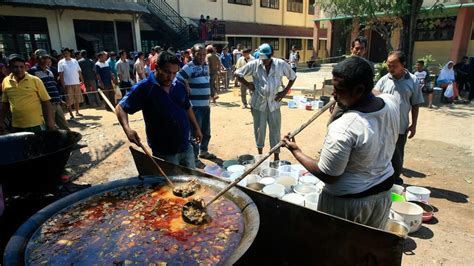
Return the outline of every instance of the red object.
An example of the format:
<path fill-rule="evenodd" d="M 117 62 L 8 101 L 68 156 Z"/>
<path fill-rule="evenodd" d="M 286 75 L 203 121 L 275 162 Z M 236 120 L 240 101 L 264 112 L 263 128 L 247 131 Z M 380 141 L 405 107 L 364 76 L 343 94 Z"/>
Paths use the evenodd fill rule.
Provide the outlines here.
<path fill-rule="evenodd" d="M 86 92 L 86 88 L 84 83 L 80 83 L 80 88 L 83 94 L 84 93 Z"/>

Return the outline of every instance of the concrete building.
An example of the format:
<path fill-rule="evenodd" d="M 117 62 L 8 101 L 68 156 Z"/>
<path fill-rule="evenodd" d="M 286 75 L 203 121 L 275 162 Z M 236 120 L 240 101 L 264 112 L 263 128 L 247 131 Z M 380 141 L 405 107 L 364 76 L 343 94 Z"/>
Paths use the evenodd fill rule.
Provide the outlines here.
<path fill-rule="evenodd" d="M 0 49 L 4 54 L 19 53 L 26 54 L 40 48 L 50 51 L 54 50 L 60 51 L 62 47 L 68 47 L 74 49 L 86 49 L 90 52 L 107 51 L 120 49 L 135 50 L 141 50 L 140 29 L 139 17 L 143 14 L 149 14 L 148 9 L 135 1 L 117 0 L 85 1 L 49 0 L 5 0 L 0 3 Z"/>
<path fill-rule="evenodd" d="M 414 59 L 420 58 L 431 53 L 437 64 L 443 64 L 450 60 L 457 62 L 464 56 L 474 56 L 474 5 L 473 1 L 448 1 L 444 3 L 444 8 L 443 12 L 434 12 L 429 9 L 437 1 L 431 0 L 425 0 L 423 4 L 423 10 L 422 15 L 418 18 L 415 38 Z M 368 30 L 360 31 L 360 24 L 348 16 L 333 17 L 316 7 L 316 12 L 314 22 L 314 42 L 318 57 L 322 58 L 339 56 L 349 53 L 350 41 L 359 35 L 365 36 L 369 39 L 368 52 L 368 58 L 375 62 L 380 62 L 386 59 L 386 46 L 385 42 L 377 32 Z M 395 31 L 392 35 L 391 42 L 392 46 L 396 49 L 399 43 L 400 31 Z M 352 31 L 343 30 L 347 27 L 352 28 Z"/>
<path fill-rule="evenodd" d="M 275 56 L 279 57 L 288 58 L 291 45 L 296 45 L 300 51 L 300 63 L 309 60 L 313 54 L 313 36 L 314 0 L 191 0 L 167 0 L 166 2 L 182 16 L 188 21 L 198 21 L 200 15 L 209 16 L 212 21 L 215 17 L 224 25 L 225 33 L 225 39 L 232 46 L 240 43 L 247 47 L 256 48 L 263 42 L 271 43 L 275 49 Z"/>

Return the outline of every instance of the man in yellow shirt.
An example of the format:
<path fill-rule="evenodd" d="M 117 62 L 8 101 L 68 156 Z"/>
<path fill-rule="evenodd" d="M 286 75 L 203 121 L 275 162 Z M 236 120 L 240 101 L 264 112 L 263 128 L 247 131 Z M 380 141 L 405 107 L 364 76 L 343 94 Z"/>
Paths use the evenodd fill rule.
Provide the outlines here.
<path fill-rule="evenodd" d="M 9 58 L 9 66 L 12 73 L 4 79 L 2 83 L 2 107 L 0 111 L 0 121 L 2 121 L 9 110 L 12 114 L 12 126 L 14 132 L 28 131 L 33 132 L 38 132 L 46 129 L 46 127 L 51 130 L 56 129 L 53 111 L 50 101 L 50 97 L 44 86 L 42 81 L 37 77 L 26 73 L 26 67 L 24 58 L 20 55 L 16 54 L 12 54 Z M 6 133 L 4 124 L 0 122 L 0 134 Z"/>

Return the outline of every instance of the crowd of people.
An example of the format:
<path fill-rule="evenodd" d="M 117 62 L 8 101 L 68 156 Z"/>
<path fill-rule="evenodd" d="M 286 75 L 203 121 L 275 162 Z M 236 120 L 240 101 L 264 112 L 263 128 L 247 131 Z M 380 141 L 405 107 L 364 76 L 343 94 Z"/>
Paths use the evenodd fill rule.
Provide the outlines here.
<path fill-rule="evenodd" d="M 129 141 L 141 146 L 142 137 L 129 125 L 128 115 L 142 111 L 145 124 L 146 140 L 154 155 L 166 161 L 191 168 L 204 168 L 205 164 L 200 159 L 216 159 L 209 149 L 211 138 L 211 102 L 218 98 L 219 86 L 217 81 L 224 72 L 224 87 L 228 88 L 230 79 L 235 79 L 234 85 L 240 84 L 242 95 L 242 107 L 251 109 L 257 153 L 262 155 L 265 145 L 266 131 L 269 127 L 269 140 L 271 148 L 283 141 L 284 145 L 303 166 L 326 184 L 319 200 L 319 210 L 353 221 L 379 228 L 383 227 L 388 217 L 391 202 L 389 190 L 394 183 L 403 184 L 402 173 L 406 141 L 416 135 L 419 107 L 424 102 L 423 93 L 433 93 L 428 84 L 429 73 L 421 61 L 417 62 L 416 71 L 412 74 L 408 69 L 405 55 L 400 51 L 389 52 L 387 59 L 388 73 L 374 84 L 374 65 L 365 58 L 367 40 L 361 36 L 351 43 L 352 56 L 337 64 L 332 71 L 334 88 L 333 95 L 336 101 L 318 159 L 305 155 L 296 143 L 295 138 L 282 137 L 281 130 L 282 116 L 280 111 L 281 101 L 289 92 L 297 77 L 296 68 L 299 56 L 294 46 L 288 61 L 275 57 L 273 46 L 263 42 L 252 55 L 252 49 L 239 46 L 232 50 L 224 46 L 220 54 L 213 45 L 196 44 L 189 50 L 175 52 L 171 47 L 164 52 L 158 45 L 147 55 L 139 51 L 132 61 L 126 51 L 115 52 L 99 52 L 96 63 L 88 58 L 86 51 L 75 52 L 66 48 L 62 50 L 62 58 L 55 64 L 51 55 L 40 49 L 28 61 L 16 54 L 7 57 L 11 74 L 4 77 L 2 85 L 2 108 L 0 112 L 0 122 L 10 113 L 12 124 L 8 131 L 37 131 L 68 127 L 60 106 L 66 94 L 66 106 L 73 118 L 72 106 L 76 116 L 81 116 L 79 107 L 85 91 L 90 105 L 100 104 L 100 99 L 92 97 L 98 85 L 112 102 L 118 101 L 114 111 Z M 463 66 L 448 62 L 437 79 L 437 85 L 472 91 L 472 66 L 464 61 Z M 471 73 L 462 77 L 454 74 L 456 70 Z M 7 131 L 4 123 L 0 123 L 0 135 Z M 246 97 L 247 90 L 252 94 L 249 104 Z M 119 100 L 114 86 L 121 89 Z M 288 78 L 288 84 L 282 84 L 282 77 Z M 279 160 L 279 150 L 274 155 L 274 160 Z"/>

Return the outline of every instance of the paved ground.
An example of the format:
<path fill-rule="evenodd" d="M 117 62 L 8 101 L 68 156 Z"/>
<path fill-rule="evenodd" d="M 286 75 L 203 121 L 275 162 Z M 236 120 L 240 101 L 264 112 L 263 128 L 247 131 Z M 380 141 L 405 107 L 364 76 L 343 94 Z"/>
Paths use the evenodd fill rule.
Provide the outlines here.
<path fill-rule="evenodd" d="M 428 187 L 432 192 L 430 203 L 436 208 L 435 219 L 428 224 L 424 224 L 421 230 L 408 238 L 405 245 L 405 253 L 402 264 L 409 265 L 433 264 L 438 265 L 470 265 L 474 259 L 474 210 L 471 198 L 474 194 L 474 187 L 472 183 L 474 178 L 474 104 L 434 109 L 421 108 L 418 131 L 414 139 L 408 141 L 406 148 L 405 179 L 406 184 Z M 95 184 L 137 175 L 131 156 L 128 150 L 129 143 L 113 114 L 102 109 L 85 109 L 83 118 L 72 122 L 73 129 L 82 132 L 84 141 L 89 146 L 73 153 L 69 165 L 79 178 L 75 183 L 88 183 Z M 217 105 L 212 105 L 212 135 L 210 150 L 223 160 L 232 159 L 240 154 L 256 152 L 252 131 L 252 121 L 249 109 L 241 109 L 240 98 L 233 91 L 221 95 Z M 302 133 L 296 140 L 308 154 L 316 155 L 323 141 L 328 114 L 324 115 Z M 314 113 L 310 111 L 288 109 L 285 105 L 282 109 L 282 132 L 289 132 L 308 119 Z M 320 89 L 320 84 L 324 77 L 316 72 L 300 73 L 295 86 L 300 87 L 312 88 L 315 82 Z M 144 137 L 144 124 L 140 113 L 131 117 L 131 125 Z M 284 150 L 281 158 L 294 161 L 288 151 Z"/>

